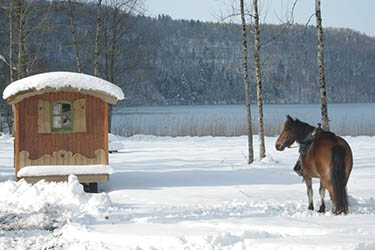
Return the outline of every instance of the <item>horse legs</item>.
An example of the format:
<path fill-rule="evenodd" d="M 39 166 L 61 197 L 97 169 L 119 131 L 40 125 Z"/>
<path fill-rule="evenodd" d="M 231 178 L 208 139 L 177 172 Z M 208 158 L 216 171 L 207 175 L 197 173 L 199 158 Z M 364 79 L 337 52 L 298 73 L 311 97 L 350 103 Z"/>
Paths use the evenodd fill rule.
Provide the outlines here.
<path fill-rule="evenodd" d="M 305 175 L 304 178 L 305 183 L 307 188 L 308 202 L 309 204 L 308 209 L 310 210 L 314 210 L 313 200 L 313 196 L 312 181 L 312 177 L 308 176 Z"/>
<path fill-rule="evenodd" d="M 335 214 L 336 208 L 336 203 L 335 199 L 334 192 L 332 184 L 326 181 L 325 183 L 324 183 L 329 195 L 332 205 L 332 213 Z M 321 181 L 321 187 L 323 186 L 322 182 L 322 178 Z M 320 213 L 320 210 L 319 211 Z"/>
<path fill-rule="evenodd" d="M 325 191 L 325 187 L 324 189 L 321 179 L 320 181 L 320 185 L 319 192 L 321 201 L 321 205 L 318 211 L 320 213 L 325 213 L 325 205 L 324 201 Z"/>

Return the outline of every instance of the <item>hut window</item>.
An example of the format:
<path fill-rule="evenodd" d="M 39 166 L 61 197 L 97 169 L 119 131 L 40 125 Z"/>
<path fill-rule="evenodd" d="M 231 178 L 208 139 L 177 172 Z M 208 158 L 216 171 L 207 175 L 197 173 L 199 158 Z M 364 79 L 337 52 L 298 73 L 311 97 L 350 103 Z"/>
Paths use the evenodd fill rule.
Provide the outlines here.
<path fill-rule="evenodd" d="M 72 131 L 73 127 L 73 119 L 72 104 L 68 102 L 57 102 L 52 104 L 52 130 L 55 131 Z"/>

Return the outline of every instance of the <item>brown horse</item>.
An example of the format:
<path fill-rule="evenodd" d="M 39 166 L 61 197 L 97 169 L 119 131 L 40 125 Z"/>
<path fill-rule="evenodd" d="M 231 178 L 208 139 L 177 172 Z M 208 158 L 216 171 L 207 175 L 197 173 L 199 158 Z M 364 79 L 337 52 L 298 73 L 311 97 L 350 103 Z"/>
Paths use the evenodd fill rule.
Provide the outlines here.
<path fill-rule="evenodd" d="M 348 214 L 348 199 L 346 190 L 346 186 L 353 166 L 353 160 L 351 148 L 344 139 L 330 132 L 322 132 L 315 136 L 312 135 L 315 128 L 307 123 L 302 122 L 297 119 L 295 120 L 288 115 L 282 131 L 276 142 L 275 146 L 277 150 L 282 151 L 287 147 L 289 147 L 295 142 L 300 144 L 312 137 L 312 143 L 305 155 L 301 154 L 302 171 L 304 180 L 306 184 L 310 210 L 314 210 L 313 202 L 312 177 L 316 178 L 320 178 L 320 187 L 319 192 L 321 200 L 321 205 L 319 211 L 325 213 L 325 206 L 324 201 L 325 189 L 328 190 L 332 204 L 332 211 L 335 215 L 343 213 Z"/>

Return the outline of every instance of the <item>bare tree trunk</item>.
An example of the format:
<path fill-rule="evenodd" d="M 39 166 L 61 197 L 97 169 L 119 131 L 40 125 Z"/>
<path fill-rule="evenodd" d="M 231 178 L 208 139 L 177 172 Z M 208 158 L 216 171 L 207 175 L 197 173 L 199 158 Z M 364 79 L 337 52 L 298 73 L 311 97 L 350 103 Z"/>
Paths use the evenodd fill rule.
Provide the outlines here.
<path fill-rule="evenodd" d="M 13 27 L 13 1 L 15 0 L 10 0 L 9 3 L 9 81 L 10 83 L 14 81 L 14 77 L 13 54 L 13 48 L 14 44 L 13 33 L 14 32 Z M 14 134 L 13 127 L 12 119 L 11 118 L 13 105 L 6 105 L 6 122 L 8 126 L 9 133 L 13 135 Z M 1 131 L 3 131 L 2 125 L 1 127 Z"/>
<path fill-rule="evenodd" d="M 320 0 L 315 0 L 316 16 L 317 29 L 318 43 L 317 47 L 318 55 L 318 59 L 319 81 L 320 92 L 321 102 L 321 109 L 322 121 L 323 129 L 327 130 L 328 132 L 329 128 L 329 122 L 328 115 L 327 100 L 326 87 L 324 69 L 324 46 L 323 35 L 322 22 L 320 4 Z"/>
<path fill-rule="evenodd" d="M 254 41 L 255 45 L 254 50 L 254 55 L 256 71 L 256 76 L 257 96 L 258 118 L 258 128 L 259 140 L 260 152 L 259 150 L 261 160 L 265 157 L 265 148 L 264 135 L 263 114 L 262 91 L 262 78 L 260 58 L 260 36 L 259 17 L 257 0 L 253 0 L 254 17 L 254 34 L 255 38 Z"/>
<path fill-rule="evenodd" d="M 103 29 L 105 48 L 105 76 L 107 80 L 113 83 L 115 82 L 115 74 L 114 69 L 116 56 L 117 46 L 120 38 L 118 35 L 118 31 L 121 27 L 119 26 L 121 21 L 120 12 L 121 7 L 123 3 L 114 3 L 112 11 L 105 16 L 105 20 L 110 19 L 112 20 L 109 27 L 109 22 L 104 21 Z M 108 106 L 108 132 L 111 133 L 112 117 L 112 113 L 113 107 L 110 103 Z"/>
<path fill-rule="evenodd" d="M 13 0 L 9 0 L 9 10 L 8 14 L 9 22 L 9 81 L 12 82 L 13 80 L 13 18 L 12 14 L 13 10 Z M 0 112 L 0 132 L 3 132 L 2 113 L 3 109 L 3 105 L 1 105 Z M 8 109 L 7 105 L 6 104 L 5 109 Z"/>
<path fill-rule="evenodd" d="M 18 65 L 17 63 L 18 79 L 19 79 L 23 78 L 26 74 L 25 49 L 25 33 L 24 35 L 25 29 L 25 20 L 23 6 L 23 0 L 17 0 L 16 4 L 17 14 L 18 37 Z"/>
<path fill-rule="evenodd" d="M 108 31 L 106 23 L 106 19 L 103 24 L 103 28 L 104 44 L 104 78 L 107 80 L 109 80 L 109 62 L 108 41 Z"/>
<path fill-rule="evenodd" d="M 132 21 L 127 17 L 142 14 L 138 9 L 138 6 L 141 7 L 143 1 L 135 0 L 129 0 L 123 1 L 119 0 L 115 0 L 109 2 L 111 8 L 107 8 L 103 9 L 102 17 L 103 17 L 101 29 L 103 35 L 104 49 L 103 47 L 104 55 L 104 75 L 105 79 L 113 83 L 117 83 L 118 76 L 122 73 L 123 70 L 127 70 L 131 68 L 115 68 L 125 60 L 129 60 L 129 57 L 134 57 L 134 55 L 124 56 L 124 39 L 123 39 L 126 34 L 131 33 L 132 27 L 134 27 L 134 20 Z M 108 129 L 111 133 L 112 115 L 112 105 L 109 105 L 108 112 L 108 120 L 109 122 Z M 136 67 L 136 63 L 130 67 L 132 68 Z"/>
<path fill-rule="evenodd" d="M 76 36 L 76 27 L 75 27 L 73 11 L 72 4 L 71 0 L 68 0 L 69 12 L 70 21 L 71 25 L 72 41 L 75 54 L 76 64 L 77 70 L 80 74 L 82 71 L 81 63 L 80 59 L 78 47 L 78 42 Z"/>
<path fill-rule="evenodd" d="M 24 13 L 23 0 L 16 0 L 17 23 L 17 29 L 18 27 L 17 34 L 18 50 L 17 75 L 17 79 L 20 79 L 26 76 L 26 70 L 25 49 L 25 17 Z M 12 126 L 12 122 L 10 118 L 10 113 L 8 113 L 8 120 L 9 130 L 13 135 L 14 133 L 14 127 Z M 12 112 L 14 108 L 12 104 Z"/>
<path fill-rule="evenodd" d="M 119 20 L 118 19 L 118 14 L 119 12 L 116 7 L 116 9 L 114 11 L 113 16 L 112 33 L 110 55 L 110 61 L 109 65 L 110 69 L 109 73 L 110 75 L 110 81 L 113 82 L 115 81 L 114 66 L 116 54 L 116 45 L 119 39 L 117 35 L 118 27 L 117 28 Z"/>
<path fill-rule="evenodd" d="M 117 33 L 117 24 L 116 9 L 114 15 L 113 19 L 113 23 L 112 40 L 111 53 L 109 65 L 109 79 L 111 82 L 115 82 L 114 68 L 114 64 L 116 49 Z M 112 119 L 112 111 L 113 107 L 112 104 L 109 104 L 108 118 L 109 122 L 109 127 L 108 125 L 109 133 L 113 132 L 111 131 Z"/>
<path fill-rule="evenodd" d="M 241 17 L 242 23 L 242 38 L 243 60 L 243 78 L 245 91 L 246 103 L 247 120 L 248 130 L 248 164 L 250 164 L 254 161 L 253 144 L 252 124 L 251 115 L 251 108 L 250 93 L 249 89 L 248 72 L 248 52 L 247 39 L 246 24 L 244 10 L 244 4 L 243 0 L 240 0 Z"/>
<path fill-rule="evenodd" d="M 104 28 L 103 26 L 104 39 L 105 59 L 105 79 L 113 83 L 113 75 L 110 73 L 112 72 L 110 64 L 110 57 L 112 57 L 113 55 L 110 56 L 109 51 L 109 43 L 108 38 L 109 34 L 107 27 L 107 25 L 106 24 Z M 112 132 L 111 128 L 112 124 L 112 104 L 108 104 L 108 133 L 110 133 Z M 114 22 L 114 20 L 111 21 Z"/>
<path fill-rule="evenodd" d="M 108 104 L 108 132 L 111 133 L 112 131 L 111 127 L 112 125 L 112 114 L 113 106 L 112 104 Z"/>
<path fill-rule="evenodd" d="M 101 6 L 102 0 L 98 0 L 97 9 L 97 14 L 96 33 L 95 45 L 94 62 L 94 74 L 95 76 L 99 76 L 99 59 L 100 41 L 101 22 Z"/>
<path fill-rule="evenodd" d="M 13 82 L 14 78 L 13 71 L 13 14 L 12 16 L 13 10 L 13 0 L 10 0 L 9 9 L 9 72 L 10 82 Z"/>

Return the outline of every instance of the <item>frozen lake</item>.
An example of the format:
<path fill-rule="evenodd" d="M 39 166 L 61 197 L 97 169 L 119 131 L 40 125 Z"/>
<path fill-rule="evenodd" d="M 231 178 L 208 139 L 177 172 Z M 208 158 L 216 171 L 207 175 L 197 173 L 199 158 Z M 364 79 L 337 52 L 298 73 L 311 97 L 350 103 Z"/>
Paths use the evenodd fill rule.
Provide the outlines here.
<path fill-rule="evenodd" d="M 246 112 L 245 105 L 173 105 L 169 106 L 158 106 L 116 107 L 114 108 L 112 128 L 115 133 L 127 136 L 131 136 L 135 134 L 146 134 L 162 136 L 204 136 L 208 135 L 217 136 L 236 136 L 246 134 L 247 123 L 246 122 Z M 350 135 L 354 136 L 361 135 L 375 135 L 375 103 L 363 103 L 359 104 L 329 104 L 328 109 L 331 130 L 340 135 Z M 285 120 L 285 116 L 288 114 L 303 121 L 315 126 L 321 120 L 320 104 L 269 104 L 271 105 L 264 105 L 265 134 L 269 136 L 273 136 L 278 134 Z M 257 133 L 257 110 L 255 105 L 252 105 L 252 116 L 254 133 Z"/>

